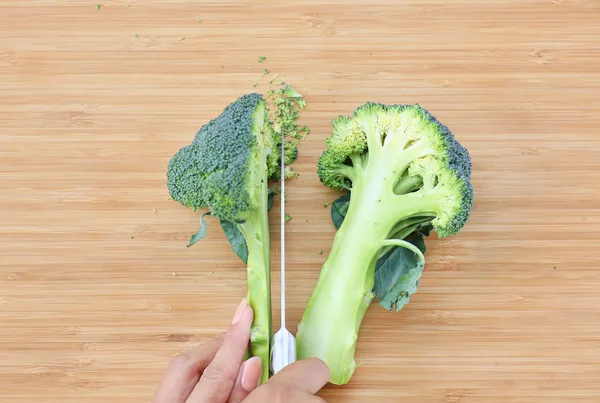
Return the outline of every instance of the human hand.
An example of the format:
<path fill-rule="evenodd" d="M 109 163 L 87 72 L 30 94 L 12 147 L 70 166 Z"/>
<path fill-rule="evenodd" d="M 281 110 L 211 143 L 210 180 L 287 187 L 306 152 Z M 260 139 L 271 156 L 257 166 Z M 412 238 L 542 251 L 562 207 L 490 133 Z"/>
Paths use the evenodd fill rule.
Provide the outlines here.
<path fill-rule="evenodd" d="M 263 403 L 267 402 L 271 403 L 327 403 L 323 399 L 314 395 L 328 382 L 329 376 L 329 371 L 327 367 L 321 360 L 314 358 L 310 358 L 298 361 L 284 368 L 270 379 L 264 384 L 260 386 L 245 399 L 242 403 Z"/>
<path fill-rule="evenodd" d="M 226 333 L 181 354 L 172 359 L 159 385 L 154 397 L 154 403 L 261 403 L 265 402 L 298 403 L 315 403 L 324 401 L 313 395 L 327 383 L 329 375 L 327 367 L 320 360 L 314 359 L 300 361 L 287 367 L 257 389 L 261 377 L 262 365 L 260 357 L 253 357 L 243 362 L 243 357 L 249 342 L 250 330 L 253 319 L 253 310 L 244 300 L 237 309 L 231 326 Z"/>

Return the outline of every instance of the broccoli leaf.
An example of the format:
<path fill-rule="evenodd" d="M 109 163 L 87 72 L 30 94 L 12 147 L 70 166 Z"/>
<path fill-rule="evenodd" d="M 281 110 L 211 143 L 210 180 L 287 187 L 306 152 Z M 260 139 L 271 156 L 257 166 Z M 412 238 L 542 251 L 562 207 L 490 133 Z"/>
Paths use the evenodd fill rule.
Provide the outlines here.
<path fill-rule="evenodd" d="M 395 310 L 397 312 L 410 302 L 410 296 L 416 292 L 423 269 L 422 265 L 418 264 L 418 266 L 411 269 L 398 280 L 391 289 L 380 302 L 381 306 L 390 311 Z"/>
<path fill-rule="evenodd" d="M 248 255 L 248 247 L 245 239 L 237 224 L 231 221 L 221 220 L 220 224 L 231 245 L 232 249 L 244 263 L 247 263 Z"/>
<path fill-rule="evenodd" d="M 373 290 L 375 297 L 381 300 L 379 305 L 391 311 L 395 304 L 396 312 L 409 302 L 409 297 L 416 291 L 423 267 L 420 263 L 418 256 L 408 249 L 401 247 L 396 247 L 388 252 L 377 261 L 375 271 L 375 282 Z M 426 250 L 423 233 L 419 232 L 414 232 L 406 237 L 404 240 L 411 243 L 424 253 Z M 418 275 L 414 270 L 418 268 Z"/>
<path fill-rule="evenodd" d="M 232 249 L 244 263 L 247 263 L 248 255 L 248 249 L 245 238 L 235 222 L 226 220 L 221 220 L 220 224 L 231 245 Z M 270 210 L 272 206 L 276 192 L 271 189 L 268 189 L 268 209 Z"/>
<path fill-rule="evenodd" d="M 191 236 L 191 237 L 187 245 L 188 249 L 190 247 L 199 241 L 206 237 L 207 229 L 207 225 L 205 219 L 204 221 L 204 216 L 207 215 L 211 215 L 211 212 L 204 212 L 200 217 L 200 226 L 197 232 Z"/>
<path fill-rule="evenodd" d="M 334 226 L 338 229 L 340 228 L 344 220 L 349 206 L 350 198 L 350 191 L 341 196 L 332 203 L 331 215 Z"/>
<path fill-rule="evenodd" d="M 276 192 L 273 190 L 272 189 L 268 189 L 268 210 L 270 210 L 273 204 L 274 199 Z"/>

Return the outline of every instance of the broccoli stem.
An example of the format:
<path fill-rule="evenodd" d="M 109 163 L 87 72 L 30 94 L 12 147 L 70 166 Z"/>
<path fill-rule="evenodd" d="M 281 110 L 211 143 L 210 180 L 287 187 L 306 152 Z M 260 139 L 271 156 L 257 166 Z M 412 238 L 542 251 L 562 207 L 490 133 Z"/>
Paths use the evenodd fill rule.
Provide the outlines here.
<path fill-rule="evenodd" d="M 356 368 L 354 353 L 360 324 L 373 298 L 374 272 L 377 254 L 388 232 L 373 224 L 373 219 L 362 211 L 359 200 L 352 199 L 345 219 L 335 236 L 331 252 L 324 264 L 317 284 L 309 301 L 297 333 L 297 346 L 298 358 L 317 357 L 324 361 L 330 369 L 330 382 L 339 385 L 347 383 Z"/>
<path fill-rule="evenodd" d="M 330 383 L 342 385 L 349 381 L 356 367 L 354 355 L 360 325 L 367 310 L 373 299 L 374 273 L 377 259 L 382 248 L 392 246 L 391 242 L 387 241 L 389 237 L 402 231 L 396 224 L 404 220 L 407 231 L 412 226 L 421 223 L 423 219 L 410 220 L 409 218 L 428 214 L 434 201 L 430 196 L 421 194 L 395 195 L 391 192 L 392 183 L 386 179 L 388 172 L 385 159 L 381 159 L 368 165 L 353 183 L 352 196 L 345 219 L 335 236 L 331 252 L 324 264 L 321 273 L 298 328 L 297 339 L 298 359 L 317 357 L 324 361 L 330 369 Z"/>
<path fill-rule="evenodd" d="M 244 223 L 238 225 L 246 240 L 248 248 L 247 270 L 248 288 L 247 301 L 254 311 L 254 319 L 251 331 L 249 353 L 251 357 L 257 356 L 261 358 L 262 364 L 261 384 L 269 378 L 271 323 L 270 256 L 270 238 L 268 220 L 268 192 L 266 175 L 259 188 L 260 200 L 258 208 L 252 212 Z"/>

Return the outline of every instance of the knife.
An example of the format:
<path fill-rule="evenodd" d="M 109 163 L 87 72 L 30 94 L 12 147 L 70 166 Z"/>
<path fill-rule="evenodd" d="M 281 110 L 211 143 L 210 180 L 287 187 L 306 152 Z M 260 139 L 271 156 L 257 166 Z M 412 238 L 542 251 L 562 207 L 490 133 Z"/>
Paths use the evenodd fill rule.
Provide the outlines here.
<path fill-rule="evenodd" d="M 282 128 L 281 134 L 282 138 L 281 149 L 281 191 L 280 195 L 281 205 L 281 243 L 280 247 L 281 255 L 281 262 L 280 266 L 281 274 L 281 329 L 273 336 L 272 363 L 272 368 L 274 375 L 286 366 L 296 361 L 296 342 L 295 337 L 286 329 L 286 312 L 285 261 L 285 190 L 285 143 L 284 132 Z"/>

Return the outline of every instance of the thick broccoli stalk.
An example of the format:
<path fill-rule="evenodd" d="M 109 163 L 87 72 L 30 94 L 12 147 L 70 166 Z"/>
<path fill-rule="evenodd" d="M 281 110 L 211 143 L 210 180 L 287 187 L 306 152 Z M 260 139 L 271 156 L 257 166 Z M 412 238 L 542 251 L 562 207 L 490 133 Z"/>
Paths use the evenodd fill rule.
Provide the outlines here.
<path fill-rule="evenodd" d="M 345 384 L 350 380 L 356 367 L 354 353 L 361 322 L 373 298 L 374 272 L 377 260 L 392 246 L 407 247 L 416 253 L 420 251 L 402 239 L 425 225 L 432 225 L 440 237 L 456 234 L 467 221 L 473 202 L 473 190 L 470 183 L 471 163 L 467 150 L 458 143 L 448 129 L 418 105 L 385 105 L 368 103 L 356 109 L 352 118 L 341 117 L 333 122 L 333 133 L 326 141 L 327 146 L 318 163 L 318 174 L 323 184 L 332 188 L 350 190 L 350 202 L 344 221 L 335 236 L 331 252 L 323 266 L 319 279 L 298 328 L 297 339 L 298 358 L 319 357 L 330 367 L 330 383 Z"/>
<path fill-rule="evenodd" d="M 248 288 L 247 301 L 254 311 L 254 317 L 249 354 L 261 358 L 263 367 L 262 382 L 268 379 L 271 329 L 270 258 L 270 241 L 268 221 L 268 181 L 279 177 L 281 134 L 275 133 L 269 115 L 266 101 L 260 94 L 249 94 L 241 97 L 224 109 L 220 116 L 210 121 L 199 130 L 192 144 L 183 147 L 172 158 L 167 169 L 167 186 L 173 199 L 195 210 L 206 208 L 222 222 L 234 224 L 222 228 L 238 229 L 243 235 L 247 249 L 247 266 Z M 288 145 L 289 152 L 295 156 L 295 146 Z"/>

